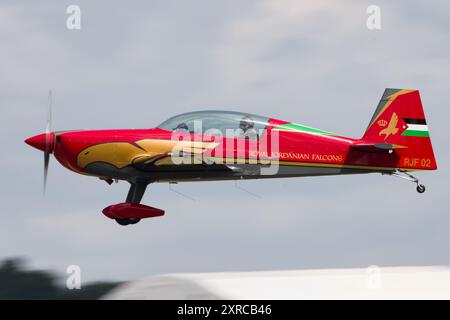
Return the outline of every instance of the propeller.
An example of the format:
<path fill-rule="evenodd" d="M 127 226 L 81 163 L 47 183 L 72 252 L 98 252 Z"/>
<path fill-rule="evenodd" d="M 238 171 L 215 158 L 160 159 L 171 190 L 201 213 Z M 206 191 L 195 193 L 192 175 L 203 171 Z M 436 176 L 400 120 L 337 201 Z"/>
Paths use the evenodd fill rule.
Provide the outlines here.
<path fill-rule="evenodd" d="M 52 153 L 53 145 L 53 141 L 52 141 L 54 136 L 52 130 L 52 92 L 53 91 L 49 90 L 48 98 L 48 102 L 49 106 L 48 111 L 47 122 L 45 134 L 45 139 L 44 162 L 44 171 L 43 192 L 45 196 L 46 190 L 48 172 L 50 157 L 50 153 Z"/>

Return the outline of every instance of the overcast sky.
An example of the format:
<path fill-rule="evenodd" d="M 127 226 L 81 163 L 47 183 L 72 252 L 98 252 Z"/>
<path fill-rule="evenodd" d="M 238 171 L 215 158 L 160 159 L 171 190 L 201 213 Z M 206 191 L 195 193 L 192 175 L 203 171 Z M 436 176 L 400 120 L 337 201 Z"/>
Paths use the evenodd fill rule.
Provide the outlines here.
<path fill-rule="evenodd" d="M 30 258 L 34 267 L 47 268 L 63 273 L 69 264 L 81 266 L 83 280 L 120 280 L 141 278 L 147 275 L 177 272 L 229 271 L 411 265 L 450 265 L 449 147 L 450 87 L 450 4 L 446 1 L 306 1 L 288 0 L 222 1 L 3 1 L 0 5 L 0 130 L 2 181 L 1 186 L 0 258 L 22 256 Z M 24 138 L 43 132 L 47 115 L 47 91 L 52 87 L 54 98 L 53 126 L 55 130 L 109 128 L 149 128 L 178 113 L 204 109 L 231 109 L 275 117 L 354 137 L 362 136 L 385 87 L 420 89 L 439 169 L 418 174 L 428 191 L 420 196 L 412 183 L 379 174 L 239 182 L 238 186 L 257 194 L 260 198 L 253 197 L 230 182 L 187 183 L 173 188 L 196 199 L 192 201 L 170 190 L 167 184 L 150 185 L 143 202 L 166 210 L 166 217 L 146 220 L 132 227 L 121 227 L 101 214 L 103 207 L 124 201 L 128 188 L 125 182 L 109 186 L 97 179 L 78 175 L 65 169 L 52 158 L 46 198 L 42 197 L 43 154 L 23 143 Z M 381 30 L 368 30 L 366 9 L 371 3 L 381 7 Z M 81 7 L 81 30 L 68 30 L 66 9 L 72 3 Z"/>

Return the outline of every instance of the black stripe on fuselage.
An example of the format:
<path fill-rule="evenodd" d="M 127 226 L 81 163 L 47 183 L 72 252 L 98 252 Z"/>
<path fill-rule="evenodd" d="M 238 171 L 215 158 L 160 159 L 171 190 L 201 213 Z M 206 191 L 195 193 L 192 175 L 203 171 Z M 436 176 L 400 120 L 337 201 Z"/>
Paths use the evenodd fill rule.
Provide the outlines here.
<path fill-rule="evenodd" d="M 403 118 L 403 120 L 404 120 L 406 124 L 415 124 L 426 125 L 426 121 L 425 119 L 409 118 Z"/>

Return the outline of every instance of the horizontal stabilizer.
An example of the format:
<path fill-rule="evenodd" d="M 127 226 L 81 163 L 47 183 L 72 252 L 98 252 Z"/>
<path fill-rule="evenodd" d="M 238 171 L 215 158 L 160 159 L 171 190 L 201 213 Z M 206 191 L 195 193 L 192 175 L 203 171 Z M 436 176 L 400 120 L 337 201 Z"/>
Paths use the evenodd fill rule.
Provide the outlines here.
<path fill-rule="evenodd" d="M 396 145 L 397 144 L 383 143 L 372 143 L 362 142 L 358 142 L 356 143 L 351 145 L 351 148 L 355 150 L 371 152 L 379 152 L 377 153 L 390 152 L 396 149 L 403 149 L 407 148 L 406 146 Z"/>

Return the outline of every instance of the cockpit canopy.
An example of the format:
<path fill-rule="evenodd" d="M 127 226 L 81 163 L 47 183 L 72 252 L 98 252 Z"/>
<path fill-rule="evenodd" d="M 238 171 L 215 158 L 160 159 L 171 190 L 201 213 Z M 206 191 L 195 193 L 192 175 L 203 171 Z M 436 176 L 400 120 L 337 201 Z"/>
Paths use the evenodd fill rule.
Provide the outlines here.
<path fill-rule="evenodd" d="M 251 114 L 231 111 L 198 111 L 196 112 L 190 112 L 175 116 L 167 120 L 158 126 L 158 128 L 171 131 L 176 131 L 203 134 L 227 136 L 236 135 L 245 135 L 250 138 L 255 137 L 261 137 L 269 122 L 269 118 Z"/>

